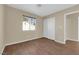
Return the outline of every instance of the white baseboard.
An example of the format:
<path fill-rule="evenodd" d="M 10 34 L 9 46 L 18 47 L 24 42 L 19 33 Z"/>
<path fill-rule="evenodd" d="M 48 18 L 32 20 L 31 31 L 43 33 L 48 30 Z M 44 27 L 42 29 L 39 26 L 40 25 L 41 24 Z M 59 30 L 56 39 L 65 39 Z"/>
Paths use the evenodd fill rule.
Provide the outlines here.
<path fill-rule="evenodd" d="M 3 52 L 5 47 L 4 45 L 1 51 L 0 50 L 0 54 L 1 56 Z"/>
<path fill-rule="evenodd" d="M 36 37 L 38 38 L 34 38 L 21 41 L 8 43 L 4 45 L 6 46 L 14 44 L 20 43 L 32 40 L 34 40 L 39 38 L 43 38 L 41 37 Z M 66 44 L 66 42 L 68 40 L 79 42 L 79 40 L 70 39 L 69 37 L 66 41 L 62 41 L 56 40 L 54 39 L 56 38 L 51 38 L 53 39 L 46 37 L 47 38 L 51 40 L 53 40 L 57 42 L 62 44 Z M 3 49 L 4 51 L 5 46 Z"/>
<path fill-rule="evenodd" d="M 43 37 L 47 38 L 51 40 L 54 40 L 56 38 L 51 38 L 43 36 Z"/>
<path fill-rule="evenodd" d="M 54 40 L 54 41 L 62 44 L 66 44 L 66 41 L 64 41 Z"/>
<path fill-rule="evenodd" d="M 73 41 L 79 42 L 79 40 L 71 39 L 72 38 L 67 38 L 66 41 L 68 40 Z"/>
<path fill-rule="evenodd" d="M 47 38 L 51 40 L 55 40 L 54 41 L 62 44 L 66 44 L 66 41 L 59 41 L 54 39 L 56 38 L 51 38 L 53 39 L 46 37 Z"/>
<path fill-rule="evenodd" d="M 33 38 L 21 41 L 16 42 L 6 43 L 5 46 L 11 45 L 24 42 L 37 39 L 39 38 L 43 38 L 41 37 L 36 37 L 38 38 Z"/>

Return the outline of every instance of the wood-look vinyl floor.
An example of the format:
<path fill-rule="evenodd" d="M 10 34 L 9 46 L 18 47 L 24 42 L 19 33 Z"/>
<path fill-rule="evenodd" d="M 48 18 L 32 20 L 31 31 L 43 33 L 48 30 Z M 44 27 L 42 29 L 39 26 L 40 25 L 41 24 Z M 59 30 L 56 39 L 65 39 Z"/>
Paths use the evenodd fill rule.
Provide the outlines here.
<path fill-rule="evenodd" d="M 69 41 L 66 42 L 66 44 L 62 44 L 58 43 L 53 40 L 50 40 L 46 38 L 41 38 L 39 39 L 33 40 L 25 42 L 12 45 L 6 46 L 4 50 L 3 55 L 79 55 L 79 42 Z"/>

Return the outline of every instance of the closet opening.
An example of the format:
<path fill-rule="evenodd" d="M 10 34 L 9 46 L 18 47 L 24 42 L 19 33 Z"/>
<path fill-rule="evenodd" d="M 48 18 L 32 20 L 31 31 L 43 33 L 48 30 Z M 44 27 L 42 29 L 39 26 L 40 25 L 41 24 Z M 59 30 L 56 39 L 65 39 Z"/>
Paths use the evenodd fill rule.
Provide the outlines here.
<path fill-rule="evenodd" d="M 79 11 L 74 12 L 68 13 L 64 15 L 65 19 L 64 20 L 64 38 L 65 42 L 66 40 L 79 41 Z"/>

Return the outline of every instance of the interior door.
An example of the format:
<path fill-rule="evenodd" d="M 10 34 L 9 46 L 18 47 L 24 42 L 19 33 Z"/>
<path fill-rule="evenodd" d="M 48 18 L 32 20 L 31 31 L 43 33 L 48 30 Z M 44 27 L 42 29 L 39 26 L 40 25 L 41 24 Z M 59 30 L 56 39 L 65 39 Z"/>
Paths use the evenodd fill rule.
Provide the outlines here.
<path fill-rule="evenodd" d="M 55 17 L 51 17 L 44 20 L 44 37 L 46 37 L 50 39 L 53 39 L 54 41 L 55 37 Z"/>

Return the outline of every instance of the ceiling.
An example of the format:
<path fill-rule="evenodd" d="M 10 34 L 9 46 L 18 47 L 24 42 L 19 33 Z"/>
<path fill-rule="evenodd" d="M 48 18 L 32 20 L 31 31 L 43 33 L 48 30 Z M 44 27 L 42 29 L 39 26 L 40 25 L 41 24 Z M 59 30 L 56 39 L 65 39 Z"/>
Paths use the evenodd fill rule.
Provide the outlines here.
<path fill-rule="evenodd" d="M 75 5 L 76 4 L 9 4 L 7 5 L 21 10 L 29 12 L 35 14 L 39 16 L 46 16 L 51 14 L 65 9 L 71 7 Z"/>

